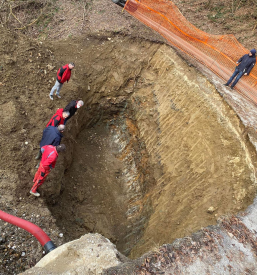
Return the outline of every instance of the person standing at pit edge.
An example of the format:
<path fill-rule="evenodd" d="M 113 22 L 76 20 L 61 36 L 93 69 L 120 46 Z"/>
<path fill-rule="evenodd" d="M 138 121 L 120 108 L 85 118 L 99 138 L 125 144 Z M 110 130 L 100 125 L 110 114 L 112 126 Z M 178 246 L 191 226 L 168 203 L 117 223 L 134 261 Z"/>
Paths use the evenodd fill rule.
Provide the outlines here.
<path fill-rule="evenodd" d="M 37 192 L 37 188 L 39 188 L 43 183 L 50 172 L 55 166 L 58 157 L 58 153 L 65 150 L 66 148 L 64 144 L 60 144 L 62 145 L 54 146 L 50 145 L 46 145 L 41 148 L 42 154 L 42 158 L 38 169 L 35 175 L 33 180 L 34 184 L 31 190 L 30 189 L 30 194 L 35 195 L 33 196 L 39 197 L 40 193 Z"/>
<path fill-rule="evenodd" d="M 69 117 L 66 118 L 64 122 L 64 126 L 68 120 L 76 113 L 78 109 L 84 105 L 84 102 L 81 100 L 75 101 L 77 100 L 72 100 L 64 109 L 64 111 L 66 111 L 70 113 Z"/>
<path fill-rule="evenodd" d="M 233 80 L 236 77 L 235 81 L 232 83 L 231 88 L 232 90 L 242 76 L 245 75 L 249 75 L 256 62 L 256 55 L 255 57 L 256 51 L 257 50 L 253 49 L 247 54 L 246 54 L 239 59 L 236 63 L 239 64 L 236 68 L 233 74 L 229 80 L 223 85 L 228 86 Z"/>
<path fill-rule="evenodd" d="M 56 96 L 59 98 L 61 98 L 60 93 L 61 88 L 64 82 L 67 81 L 67 84 L 71 76 L 71 71 L 75 66 L 76 65 L 72 62 L 70 63 L 65 65 L 60 68 L 59 69 L 57 73 L 57 78 L 55 84 L 51 90 L 50 95 L 49 93 L 49 97 L 52 101 L 53 100 L 53 96 L 55 89 L 56 91 Z"/>

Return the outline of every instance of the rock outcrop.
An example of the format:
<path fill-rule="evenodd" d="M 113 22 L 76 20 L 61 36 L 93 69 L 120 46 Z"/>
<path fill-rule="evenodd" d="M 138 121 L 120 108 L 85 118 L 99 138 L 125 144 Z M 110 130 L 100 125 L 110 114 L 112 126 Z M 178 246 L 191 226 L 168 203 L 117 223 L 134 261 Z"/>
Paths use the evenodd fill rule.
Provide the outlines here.
<path fill-rule="evenodd" d="M 126 261 L 126 258 L 117 251 L 115 245 L 110 242 L 110 241 L 99 234 L 86 234 L 79 239 L 65 244 L 52 251 L 36 264 L 36 266 L 21 274 L 26 275 L 38 275 L 73 274 L 80 274 L 89 275 L 102 274 L 103 269 L 119 265 L 122 261 Z"/>

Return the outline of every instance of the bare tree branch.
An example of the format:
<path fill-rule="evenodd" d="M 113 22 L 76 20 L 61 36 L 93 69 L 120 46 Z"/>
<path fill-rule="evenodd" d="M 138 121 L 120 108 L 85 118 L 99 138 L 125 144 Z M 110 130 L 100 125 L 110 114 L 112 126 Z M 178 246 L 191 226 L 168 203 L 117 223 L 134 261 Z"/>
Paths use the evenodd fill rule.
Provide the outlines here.
<path fill-rule="evenodd" d="M 10 4 L 10 14 L 23 26 L 24 26 L 20 20 L 13 14 L 12 10 L 12 6 Z"/>
<path fill-rule="evenodd" d="M 33 21 L 29 24 L 21 28 L 14 28 L 17 30 L 21 30 L 26 28 L 32 25 L 39 20 L 39 19 L 42 15 L 43 11 L 43 9 L 42 9 L 40 14 L 38 18 Z"/>
<path fill-rule="evenodd" d="M 12 26 L 15 30 L 22 30 L 32 25 L 40 19 L 45 8 L 49 2 L 49 0 L 0 0 L 0 23 L 6 25 Z M 28 18 L 29 17 L 25 17 L 25 20 L 20 20 L 17 15 L 22 10 L 20 9 L 25 10 L 25 8 L 32 4 L 32 3 L 35 4 L 34 8 L 37 14 L 39 10 L 39 8 L 37 12 L 37 7 L 41 6 L 42 8 L 40 12 L 40 14 L 36 19 L 32 19 L 30 23 L 26 25 Z M 21 26 L 20 27 L 15 24 L 15 22 L 13 26 L 13 21 L 11 20 L 12 16 Z"/>

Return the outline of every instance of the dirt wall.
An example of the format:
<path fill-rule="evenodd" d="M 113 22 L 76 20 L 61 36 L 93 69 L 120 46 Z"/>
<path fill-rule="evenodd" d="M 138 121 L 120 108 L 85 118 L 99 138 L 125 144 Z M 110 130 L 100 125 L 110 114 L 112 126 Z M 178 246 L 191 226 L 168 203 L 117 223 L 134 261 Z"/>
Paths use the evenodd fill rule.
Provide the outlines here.
<path fill-rule="evenodd" d="M 141 62 L 146 63 L 149 57 L 159 46 L 146 41 L 134 40 L 121 36 L 89 36 L 82 39 L 72 40 L 54 44 L 31 41 L 25 36 L 19 36 L 0 26 L 0 51 L 1 61 L 0 65 L 1 121 L 0 143 L 1 155 L 1 209 L 7 212 L 31 221 L 42 227 L 58 246 L 64 242 L 64 238 L 58 236 L 64 229 L 56 226 L 56 218 L 49 212 L 46 202 L 55 205 L 62 188 L 63 175 L 72 162 L 74 140 L 83 127 L 91 127 L 98 121 L 102 110 L 108 114 L 115 115 L 122 106 L 127 94 L 123 89 L 124 84 L 135 77 L 135 73 Z M 59 157 L 57 165 L 40 190 L 42 197 L 36 199 L 28 195 L 36 169 L 37 162 L 35 158 L 43 130 L 48 121 L 58 108 L 64 108 L 72 99 L 82 98 L 85 103 L 84 108 L 73 119 L 73 123 L 67 125 L 67 130 L 62 141 L 66 144 L 68 149 L 65 154 Z M 12 226 L 0 221 L 1 233 L 1 243 L 2 267 L 4 274 L 13 274 L 13 272 L 19 272 L 32 266 L 42 257 L 42 248 L 29 234 Z M 70 60 L 74 61 L 77 68 L 73 70 L 70 82 L 65 84 L 62 90 L 62 100 L 50 101 L 48 94 L 55 81 L 57 69 Z M 124 60 L 131 60 L 131 67 L 128 67 Z M 108 80 L 109 86 L 104 84 Z"/>
<path fill-rule="evenodd" d="M 58 217 L 59 226 L 67 222 L 67 241 L 86 232 L 98 231 L 114 241 L 122 252 L 134 258 L 163 244 L 188 235 L 207 225 L 215 224 L 220 216 L 244 210 L 253 200 L 256 186 L 254 166 L 256 162 L 254 149 L 244 134 L 244 127 L 235 112 L 227 105 L 211 83 L 193 67 L 190 67 L 167 46 L 160 46 L 146 63 L 142 63 L 134 73 L 134 77 L 127 79 L 122 69 L 116 72 L 116 79 L 120 80 L 121 89 L 127 95 L 113 99 L 106 97 L 106 91 L 112 91 L 113 80 L 109 76 L 104 83 L 100 82 L 102 95 L 100 102 L 102 111 L 96 107 L 94 123 L 85 127 L 77 142 L 82 145 L 75 145 L 76 154 L 63 186 L 64 193 L 60 197 L 53 210 Z M 108 171 L 108 179 L 104 180 L 106 173 L 100 171 Z M 113 189 L 115 198 L 108 192 Z M 69 201 L 73 201 L 73 207 L 69 207 Z M 95 79 L 95 85 L 99 85 L 98 79 Z M 89 155 L 96 152 L 96 158 Z M 113 134 L 107 134 L 108 128 Z M 112 165 L 106 165 L 110 160 Z"/>
<path fill-rule="evenodd" d="M 256 161 L 254 148 L 249 143 L 244 134 L 244 127 L 235 113 L 223 100 L 217 93 L 215 87 L 204 77 L 192 67 L 190 67 L 182 60 L 168 46 L 162 46 L 153 57 L 147 67 L 143 70 L 132 98 L 134 102 L 137 123 L 140 139 L 146 143 L 146 149 L 150 156 L 150 162 L 154 170 L 156 185 L 147 196 L 151 196 L 153 203 L 153 213 L 145 229 L 143 237 L 132 251 L 131 255 L 139 256 L 141 251 L 151 250 L 157 245 L 168 243 L 176 238 L 189 235 L 196 230 L 216 222 L 217 218 L 228 213 L 235 213 L 246 208 L 252 202 L 255 195 L 256 186 L 255 169 Z"/>
<path fill-rule="evenodd" d="M 131 256 L 135 257 L 164 243 L 189 234 L 202 226 L 216 223 L 216 218 L 223 214 L 234 213 L 246 208 L 253 200 L 255 190 L 254 179 L 255 152 L 243 134 L 243 127 L 235 112 L 226 105 L 208 80 L 179 57 L 168 47 L 140 39 L 133 39 L 120 35 L 92 36 L 55 43 L 32 42 L 25 37 L 16 35 L 1 28 L 0 36 L 1 76 L 1 152 L 1 209 L 34 222 L 43 228 L 58 246 L 68 239 L 96 230 L 113 239 L 126 254 L 133 248 Z M 65 107 L 68 102 L 77 98 L 84 99 L 85 105 L 68 124 L 63 141 L 69 149 L 58 160 L 57 165 L 39 191 L 43 197 L 37 199 L 28 195 L 37 163 L 34 159 L 44 127 L 56 109 Z M 1 250 L 4 273 L 12 274 L 33 266 L 42 256 L 42 248 L 29 235 L 1 222 Z M 91 152 L 101 156 L 101 146 L 111 149 L 107 159 L 116 158 L 110 178 L 120 185 L 121 192 L 113 185 L 109 185 L 105 193 L 100 193 L 107 185 L 93 185 L 99 171 L 93 166 L 105 159 L 90 158 L 85 162 L 80 156 L 81 146 L 90 144 L 92 137 L 104 129 L 97 125 L 102 125 L 112 132 L 109 143 L 95 143 L 98 149 L 92 148 Z M 105 220 L 96 227 L 89 227 L 91 220 L 87 217 L 77 216 L 77 232 L 71 235 L 65 227 L 64 220 L 71 225 L 73 220 L 66 221 L 64 213 L 67 209 L 82 214 L 84 200 L 95 209 L 101 205 L 105 213 L 99 211 L 99 220 Z M 68 60 L 77 63 L 70 82 L 65 84 L 61 92 L 62 100 L 50 101 L 48 94 L 55 80 L 56 70 Z M 107 225 L 121 200 L 123 204 L 121 228 L 127 228 L 125 233 L 119 234 L 113 229 L 119 220 Z M 90 182 L 80 175 L 80 183 L 75 177 L 79 171 L 72 167 L 80 163 L 79 169 L 87 162 L 86 170 L 91 174 Z M 107 204 L 101 202 L 114 188 L 115 202 L 109 212 L 113 198 Z M 70 197 L 75 198 L 70 208 L 59 207 L 71 202 Z M 115 169 L 116 162 L 121 166 L 121 173 Z M 81 183 L 85 183 L 89 189 L 82 190 Z M 212 214 L 207 212 L 211 206 L 215 210 Z M 73 213 L 67 211 L 67 215 L 72 217 Z M 64 232 L 64 239 L 58 236 Z M 83 155 L 88 154 L 85 148 Z"/>

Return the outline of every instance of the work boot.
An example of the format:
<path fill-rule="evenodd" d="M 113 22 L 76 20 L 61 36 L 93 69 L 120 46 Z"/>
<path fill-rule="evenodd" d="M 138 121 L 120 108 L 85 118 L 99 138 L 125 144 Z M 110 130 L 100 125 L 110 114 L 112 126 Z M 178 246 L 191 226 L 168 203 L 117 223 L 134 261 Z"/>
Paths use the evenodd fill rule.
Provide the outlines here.
<path fill-rule="evenodd" d="M 53 96 L 49 94 L 49 98 L 52 100 L 53 100 Z"/>
<path fill-rule="evenodd" d="M 226 84 L 222 84 L 225 86 L 229 86 L 229 84 L 225 83 Z"/>
<path fill-rule="evenodd" d="M 39 160 L 41 158 L 42 154 L 40 150 L 39 151 L 36 157 L 34 158 L 37 160 Z"/>
<path fill-rule="evenodd" d="M 231 88 L 232 91 L 234 88 L 234 86 L 229 87 Z"/>
<path fill-rule="evenodd" d="M 41 195 L 37 192 L 33 192 L 32 190 L 30 190 L 30 194 L 35 195 L 33 196 L 39 197 Z"/>

